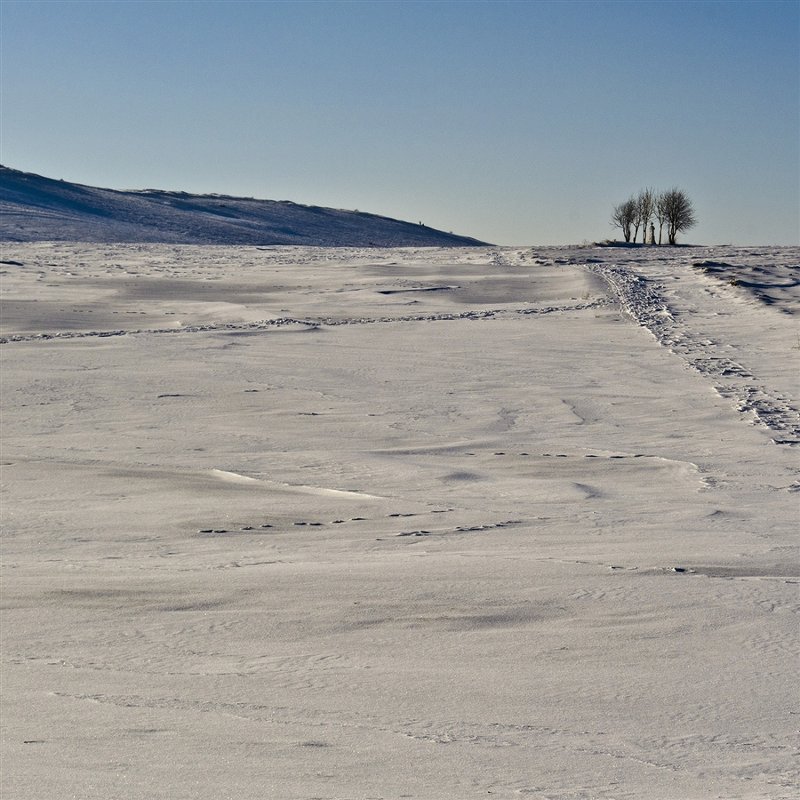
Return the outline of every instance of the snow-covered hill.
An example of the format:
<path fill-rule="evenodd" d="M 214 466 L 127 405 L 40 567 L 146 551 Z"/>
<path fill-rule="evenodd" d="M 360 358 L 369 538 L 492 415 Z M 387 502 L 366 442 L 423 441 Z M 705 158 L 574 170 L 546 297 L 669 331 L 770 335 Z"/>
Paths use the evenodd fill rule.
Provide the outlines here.
<path fill-rule="evenodd" d="M 358 247 L 465 246 L 484 244 L 477 240 L 444 232 L 418 224 L 361 212 L 302 205 L 290 202 L 153 190 L 121 191 L 92 187 L 48 178 L 0 166 L 0 241 L 37 241 L 136 242 L 196 244 L 352 246 Z"/>

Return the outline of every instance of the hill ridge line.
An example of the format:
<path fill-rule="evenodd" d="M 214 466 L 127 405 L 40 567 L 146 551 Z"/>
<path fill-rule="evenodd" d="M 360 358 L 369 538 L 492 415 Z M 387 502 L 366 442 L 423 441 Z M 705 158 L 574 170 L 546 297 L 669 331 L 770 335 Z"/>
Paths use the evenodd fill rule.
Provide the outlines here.
<path fill-rule="evenodd" d="M 289 200 L 272 200 L 221 194 L 196 194 L 174 190 L 148 189 L 121 190 L 98 187 L 50 178 L 0 165 L 0 241 L 19 242 L 46 241 L 80 241 L 98 243 L 147 243 L 221 245 L 298 245 L 330 247 L 484 246 L 485 242 L 379 214 L 296 203 Z"/>

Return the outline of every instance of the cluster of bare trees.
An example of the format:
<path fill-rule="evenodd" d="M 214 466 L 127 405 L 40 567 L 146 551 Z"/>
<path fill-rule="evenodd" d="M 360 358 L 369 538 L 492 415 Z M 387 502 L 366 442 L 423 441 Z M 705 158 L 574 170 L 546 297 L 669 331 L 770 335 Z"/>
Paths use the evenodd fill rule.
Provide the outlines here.
<path fill-rule="evenodd" d="M 636 243 L 640 228 L 642 232 L 642 243 L 657 244 L 661 246 L 663 231 L 666 226 L 668 244 L 675 245 L 678 232 L 687 230 L 696 224 L 696 215 L 691 202 L 685 193 L 676 187 L 662 192 L 647 188 L 615 207 L 612 215 L 611 224 L 615 227 L 621 228 L 625 241 Z M 654 219 L 658 222 L 657 242 L 655 232 Z"/>

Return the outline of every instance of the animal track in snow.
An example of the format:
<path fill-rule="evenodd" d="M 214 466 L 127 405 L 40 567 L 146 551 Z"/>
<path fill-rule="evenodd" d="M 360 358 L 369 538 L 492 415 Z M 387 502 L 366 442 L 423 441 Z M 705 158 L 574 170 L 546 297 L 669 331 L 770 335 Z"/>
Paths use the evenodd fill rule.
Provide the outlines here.
<path fill-rule="evenodd" d="M 522 520 L 508 520 L 489 524 L 466 526 L 457 526 L 452 528 L 432 530 L 424 529 L 400 532 L 393 535 L 396 537 L 425 537 L 434 535 L 439 536 L 452 534 L 482 532 L 521 525 L 525 522 Z M 379 541 L 385 540 L 380 537 Z"/>
<path fill-rule="evenodd" d="M 287 532 L 293 528 L 321 528 L 329 525 L 340 525 L 352 522 L 375 522 L 379 519 L 396 519 L 420 516 L 420 512 L 394 512 L 371 520 L 361 516 L 334 519 L 329 522 L 325 522 L 317 520 L 297 520 L 290 522 L 286 522 L 282 525 L 275 523 L 262 523 L 248 524 L 228 527 L 212 526 L 201 528 L 196 531 L 198 535 L 209 537 L 215 536 L 254 535 L 262 534 L 268 531 L 276 533 Z M 446 513 L 452 509 L 434 509 L 427 513 Z M 483 525 L 480 529 L 488 527 Z"/>

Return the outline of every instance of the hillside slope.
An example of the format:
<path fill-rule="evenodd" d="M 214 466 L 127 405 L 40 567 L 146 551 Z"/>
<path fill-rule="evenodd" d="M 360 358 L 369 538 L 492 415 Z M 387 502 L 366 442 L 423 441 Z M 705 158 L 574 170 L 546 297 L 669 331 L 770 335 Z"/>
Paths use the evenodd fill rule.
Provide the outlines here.
<path fill-rule="evenodd" d="M 32 241 L 141 242 L 196 244 L 358 246 L 402 247 L 407 246 L 467 246 L 485 244 L 472 238 L 455 235 L 421 225 L 366 213 L 302 205 L 291 202 L 153 190 L 121 191 L 92 187 L 48 178 L 0 166 L 0 241 Z"/>

